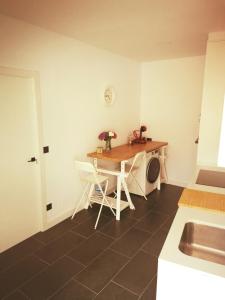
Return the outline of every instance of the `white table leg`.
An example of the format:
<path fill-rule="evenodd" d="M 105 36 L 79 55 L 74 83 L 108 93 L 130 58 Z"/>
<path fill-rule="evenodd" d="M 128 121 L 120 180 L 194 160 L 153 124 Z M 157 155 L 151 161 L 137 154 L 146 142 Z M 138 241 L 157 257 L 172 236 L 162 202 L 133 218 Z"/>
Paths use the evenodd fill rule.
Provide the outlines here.
<path fill-rule="evenodd" d="M 94 165 L 97 170 L 98 165 L 97 167 L 97 158 L 94 158 Z"/>
<path fill-rule="evenodd" d="M 94 190 L 94 186 L 96 185 L 92 184 L 91 184 L 87 199 L 86 203 L 84 208 L 87 209 L 88 209 L 88 208 L 90 204 L 90 198 L 92 195 Z"/>
<path fill-rule="evenodd" d="M 134 210 L 135 208 L 132 202 L 128 188 L 126 182 L 124 178 L 122 180 L 122 184 L 127 198 L 130 208 L 130 209 Z"/>
<path fill-rule="evenodd" d="M 116 206 L 116 220 L 118 220 L 119 222 L 120 218 L 120 208 L 121 192 L 121 176 L 119 176 L 121 175 L 117 176 L 117 191 Z"/>
<path fill-rule="evenodd" d="M 160 150 L 160 157 L 161 173 L 161 182 L 163 182 L 167 183 L 168 181 L 167 173 L 166 168 L 166 147 L 162 147 Z"/>
<path fill-rule="evenodd" d="M 160 190 L 161 186 L 161 184 L 160 173 L 159 176 L 157 180 L 157 190 Z"/>

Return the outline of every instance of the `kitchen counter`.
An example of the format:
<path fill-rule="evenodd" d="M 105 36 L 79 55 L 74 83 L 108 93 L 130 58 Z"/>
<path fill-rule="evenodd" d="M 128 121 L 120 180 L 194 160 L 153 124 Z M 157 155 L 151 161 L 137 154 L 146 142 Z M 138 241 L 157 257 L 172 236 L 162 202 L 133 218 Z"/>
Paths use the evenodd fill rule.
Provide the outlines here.
<path fill-rule="evenodd" d="M 225 228 L 225 217 L 223 213 L 222 214 L 214 211 L 203 210 L 198 208 L 184 207 L 181 205 L 176 215 L 160 255 L 159 258 L 158 269 L 157 300 L 164 300 L 168 299 L 179 300 L 190 300 L 188 299 L 197 300 L 201 299 L 208 300 L 214 299 L 219 300 L 225 300 L 225 266 L 184 254 L 178 249 L 185 224 L 189 222 L 199 223 L 209 225 L 215 227 Z"/>
<path fill-rule="evenodd" d="M 165 243 L 159 258 L 162 259 L 168 260 L 177 264 L 181 264 L 185 266 L 203 271 L 209 273 L 225 277 L 225 266 L 217 264 L 190 256 L 183 254 L 178 248 L 184 227 L 185 223 L 191 222 L 202 223 L 212 226 L 225 228 L 225 216 L 222 214 L 218 214 L 214 212 L 208 212 L 198 209 L 181 207 L 178 211 L 176 215 L 173 223 L 171 227 Z"/>
<path fill-rule="evenodd" d="M 224 173 L 225 173 L 225 168 L 217 167 L 202 166 L 198 165 L 196 168 L 194 175 L 192 178 L 188 187 L 192 189 L 205 191 L 220 194 L 224 194 L 225 196 L 225 188 L 219 186 L 222 184 L 218 184 L 218 181 L 219 180 L 215 180 L 215 175 L 211 176 L 211 180 L 209 177 L 206 182 L 204 176 L 202 178 L 201 172 L 203 171 L 210 177 L 210 171 L 214 173 L 211 174 L 219 173 L 217 172 Z M 220 177 L 224 177 L 222 173 Z M 209 184 L 215 184 L 213 185 L 207 185 Z M 221 178 L 219 181 L 220 182 L 221 182 Z M 217 184 L 214 183 L 217 182 Z"/>
<path fill-rule="evenodd" d="M 225 214 L 225 195 L 210 192 L 202 191 L 191 189 L 184 189 L 178 204 L 179 207 L 185 207 L 196 208 L 205 210 L 210 211 L 212 211 Z"/>

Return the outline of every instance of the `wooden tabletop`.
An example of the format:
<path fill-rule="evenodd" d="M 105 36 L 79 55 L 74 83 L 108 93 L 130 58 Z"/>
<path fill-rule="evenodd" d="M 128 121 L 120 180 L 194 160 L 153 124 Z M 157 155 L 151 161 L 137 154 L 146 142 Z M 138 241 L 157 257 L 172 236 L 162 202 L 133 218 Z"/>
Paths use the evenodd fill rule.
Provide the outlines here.
<path fill-rule="evenodd" d="M 145 144 L 137 144 L 129 145 L 127 144 L 114 147 L 109 151 L 108 152 L 104 151 L 100 154 L 96 152 L 88 153 L 87 156 L 90 157 L 99 159 L 104 160 L 109 160 L 115 162 L 120 162 L 124 160 L 127 160 L 133 157 L 139 152 L 146 151 L 146 152 L 150 152 L 158 149 L 164 146 L 168 145 L 168 143 L 166 142 L 153 141 L 149 141 Z"/>
<path fill-rule="evenodd" d="M 184 190 L 178 203 L 178 206 L 181 207 L 200 208 L 205 210 L 218 212 L 223 213 L 225 213 L 225 195 L 202 191 L 191 189 L 184 189 Z"/>

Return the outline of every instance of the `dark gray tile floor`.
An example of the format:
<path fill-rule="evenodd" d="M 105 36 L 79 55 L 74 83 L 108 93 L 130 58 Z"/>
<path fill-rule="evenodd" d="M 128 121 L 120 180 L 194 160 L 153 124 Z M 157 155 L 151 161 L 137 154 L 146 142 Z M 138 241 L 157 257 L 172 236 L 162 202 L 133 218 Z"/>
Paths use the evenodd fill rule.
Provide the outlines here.
<path fill-rule="evenodd" d="M 141 197 L 132 195 L 132 199 L 135 206 L 135 211 L 127 209 L 121 213 L 121 222 L 116 221 L 109 209 L 104 207 L 97 230 L 93 230 L 98 210 L 97 205 L 90 209 L 79 212 L 72 221 L 68 219 L 48 230 L 37 234 L 23 242 L 0 254 L 0 299 L 16 300 L 35 299 L 40 300 L 44 299 L 81 300 L 97 299 L 102 300 L 131 300 L 135 299 L 146 300 L 155 300 L 156 296 L 157 274 L 157 260 L 177 209 L 177 203 L 182 192 L 182 187 L 163 184 L 160 191 L 155 190 L 148 197 L 148 201 Z"/>

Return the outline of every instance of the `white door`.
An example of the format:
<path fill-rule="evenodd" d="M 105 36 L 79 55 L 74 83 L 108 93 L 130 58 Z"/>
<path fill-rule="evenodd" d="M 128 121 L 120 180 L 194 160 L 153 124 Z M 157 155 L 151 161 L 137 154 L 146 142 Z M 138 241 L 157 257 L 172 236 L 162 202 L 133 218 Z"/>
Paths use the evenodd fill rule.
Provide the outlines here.
<path fill-rule="evenodd" d="M 38 162 L 28 162 L 33 157 L 38 158 L 38 150 L 36 110 L 34 87 L 34 82 L 32 78 L 17 77 L 0 74 L 0 252 L 1 252 L 18 243 L 39 231 L 41 223 L 40 182 L 40 170 Z"/>

